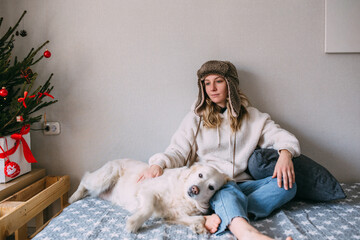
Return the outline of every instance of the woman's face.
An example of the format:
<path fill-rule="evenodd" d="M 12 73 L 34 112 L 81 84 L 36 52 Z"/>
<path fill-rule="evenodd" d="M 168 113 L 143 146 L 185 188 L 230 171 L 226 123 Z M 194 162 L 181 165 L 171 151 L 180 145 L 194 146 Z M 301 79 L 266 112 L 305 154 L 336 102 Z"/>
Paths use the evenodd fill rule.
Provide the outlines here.
<path fill-rule="evenodd" d="M 227 85 L 226 80 L 221 76 L 216 74 L 212 74 L 207 76 L 204 80 L 205 90 L 211 101 L 223 108 L 226 106 L 226 101 L 228 93 Z"/>

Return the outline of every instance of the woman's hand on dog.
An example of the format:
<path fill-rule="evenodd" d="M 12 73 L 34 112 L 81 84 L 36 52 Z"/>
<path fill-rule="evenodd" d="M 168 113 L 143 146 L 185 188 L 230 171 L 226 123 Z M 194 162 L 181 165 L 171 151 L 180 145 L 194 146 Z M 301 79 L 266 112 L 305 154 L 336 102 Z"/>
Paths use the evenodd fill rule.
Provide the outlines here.
<path fill-rule="evenodd" d="M 139 182 L 145 179 L 149 178 L 153 178 L 161 176 L 163 173 L 163 169 L 158 165 L 151 165 L 151 166 L 140 174 L 138 179 L 137 182 Z"/>

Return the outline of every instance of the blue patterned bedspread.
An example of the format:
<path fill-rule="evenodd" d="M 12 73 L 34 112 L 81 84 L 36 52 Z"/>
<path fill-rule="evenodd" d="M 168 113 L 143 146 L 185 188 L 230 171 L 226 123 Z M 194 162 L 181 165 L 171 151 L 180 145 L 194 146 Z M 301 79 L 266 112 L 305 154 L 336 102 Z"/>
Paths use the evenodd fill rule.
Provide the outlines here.
<path fill-rule="evenodd" d="M 69 206 L 33 239 L 38 240 L 54 240 L 61 239 L 78 240 L 82 239 L 91 240 L 99 240 L 120 239 L 124 240 L 143 239 L 147 240 L 188 239 L 197 239 L 201 240 L 210 239 L 235 239 L 230 233 L 218 237 L 210 234 L 195 234 L 187 227 L 180 225 L 173 225 L 165 223 L 160 219 L 150 218 L 140 230 L 138 234 L 132 234 L 125 231 L 125 225 L 129 212 L 107 201 L 96 198 L 89 197 L 81 200 Z M 335 201 L 328 203 L 313 203 L 294 200 L 267 218 L 260 220 L 251 222 L 259 231 L 276 239 L 284 239 L 288 236 L 292 236 L 295 240 L 317 239 L 315 240 L 360 239 L 360 183 L 353 184 L 342 184 L 343 189 L 347 195 L 346 199 Z"/>

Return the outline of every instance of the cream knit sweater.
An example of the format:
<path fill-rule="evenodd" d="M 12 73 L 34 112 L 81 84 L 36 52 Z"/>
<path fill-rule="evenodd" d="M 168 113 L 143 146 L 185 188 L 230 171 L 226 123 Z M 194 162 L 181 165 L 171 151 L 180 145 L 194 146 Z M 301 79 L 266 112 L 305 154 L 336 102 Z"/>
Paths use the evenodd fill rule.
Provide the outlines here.
<path fill-rule="evenodd" d="M 253 152 L 257 147 L 264 148 L 272 148 L 278 150 L 286 149 L 295 157 L 300 156 L 300 148 L 299 143 L 295 136 L 274 123 L 268 114 L 262 113 L 254 107 L 247 107 L 249 113 L 248 118 L 244 118 L 241 129 L 234 134 L 231 130 L 227 110 L 220 116 L 224 119 L 218 128 L 205 128 L 202 123 L 194 146 L 192 160 L 208 164 L 214 167 L 224 173 L 238 182 L 251 179 L 251 178 L 245 171 L 247 168 L 249 158 Z M 183 120 L 180 126 L 173 136 L 170 144 L 164 153 L 158 153 L 152 156 L 149 160 L 150 165 L 155 164 L 165 168 L 174 168 L 184 166 L 187 157 L 190 151 L 197 129 L 199 118 L 193 111 L 190 111 Z M 235 162 L 233 171 L 234 144 L 236 144 L 235 153 Z"/>

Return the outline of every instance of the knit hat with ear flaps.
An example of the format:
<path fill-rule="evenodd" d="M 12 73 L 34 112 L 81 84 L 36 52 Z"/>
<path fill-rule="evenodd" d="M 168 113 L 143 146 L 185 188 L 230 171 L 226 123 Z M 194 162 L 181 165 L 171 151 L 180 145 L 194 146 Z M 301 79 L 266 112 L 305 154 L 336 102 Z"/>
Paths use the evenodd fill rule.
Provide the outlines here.
<path fill-rule="evenodd" d="M 224 77 L 226 81 L 228 89 L 228 97 L 231 109 L 231 113 L 233 117 L 238 117 L 240 113 L 241 105 L 241 99 L 239 93 L 239 81 L 237 71 L 235 67 L 231 62 L 227 61 L 221 61 L 213 60 L 207 62 L 203 64 L 199 70 L 197 71 L 199 92 L 198 99 L 194 109 L 195 113 L 200 116 L 202 114 L 200 113 L 204 108 L 206 103 L 205 98 L 204 81 L 205 77 L 211 74 L 216 74 L 220 75 Z"/>

